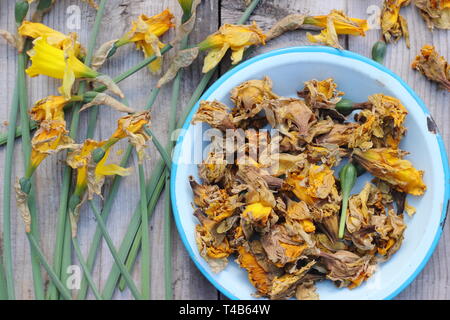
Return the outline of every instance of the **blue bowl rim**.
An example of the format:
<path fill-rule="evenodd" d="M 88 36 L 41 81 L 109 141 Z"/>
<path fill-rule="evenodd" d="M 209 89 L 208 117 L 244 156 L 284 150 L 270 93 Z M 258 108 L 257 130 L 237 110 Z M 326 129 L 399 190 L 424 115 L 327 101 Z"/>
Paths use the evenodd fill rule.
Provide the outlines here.
<path fill-rule="evenodd" d="M 309 52 L 326 53 L 348 58 L 364 62 L 380 70 L 396 79 L 418 103 L 426 117 L 432 117 L 424 102 L 418 96 L 409 85 L 391 70 L 369 58 L 353 52 L 345 50 L 340 50 L 329 47 L 321 46 L 298 46 L 278 49 L 261 54 L 243 62 L 227 72 L 211 85 L 207 91 L 202 96 L 199 101 L 205 100 L 224 82 L 233 75 L 248 66 L 258 61 L 274 56 L 291 53 L 300 53 Z M 383 300 L 391 300 L 404 290 L 418 275 L 423 269 L 432 255 L 438 243 L 442 233 L 446 219 L 448 203 L 450 199 L 450 180 L 448 159 L 444 142 L 440 133 L 436 132 L 436 138 L 439 146 L 445 178 L 445 190 L 440 225 L 433 241 L 425 257 L 410 277 L 396 290 Z M 240 300 L 213 279 L 207 271 L 197 260 L 194 253 L 190 247 L 189 242 L 181 226 L 180 215 L 176 203 L 176 184 L 175 179 L 171 179 L 170 187 L 173 211 L 176 224 L 179 234 L 184 245 L 194 263 L 201 272 L 208 280 L 217 289 L 230 299 L 235 300 Z M 198 101 L 189 114 L 182 128 L 182 132 L 178 138 L 176 146 L 174 150 L 171 173 L 171 177 L 175 177 L 178 169 L 178 158 L 180 157 L 181 147 L 186 132 L 195 113 L 199 106 Z"/>

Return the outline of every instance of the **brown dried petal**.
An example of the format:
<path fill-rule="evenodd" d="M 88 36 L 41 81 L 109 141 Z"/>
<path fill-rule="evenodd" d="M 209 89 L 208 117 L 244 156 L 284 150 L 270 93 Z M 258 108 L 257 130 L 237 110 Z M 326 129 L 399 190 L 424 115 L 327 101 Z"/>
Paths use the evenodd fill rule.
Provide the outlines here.
<path fill-rule="evenodd" d="M 118 39 L 114 39 L 107 42 L 101 45 L 101 46 L 95 53 L 92 59 L 91 67 L 95 70 L 97 70 L 101 68 L 107 59 L 109 54 L 114 46 Z"/>
<path fill-rule="evenodd" d="M 306 16 L 302 14 L 292 14 L 285 17 L 279 21 L 267 32 L 266 37 L 267 35 L 266 41 L 269 41 L 280 36 L 285 33 L 289 31 L 293 31 L 298 29 L 302 27 L 304 20 Z"/>
<path fill-rule="evenodd" d="M 191 65 L 198 56 L 199 50 L 198 46 L 193 48 L 187 49 L 177 52 L 176 56 L 173 59 L 166 73 L 158 80 L 157 87 L 159 88 L 171 81 L 175 78 L 178 72 L 181 68 L 185 68 Z"/>
<path fill-rule="evenodd" d="M 134 113 L 135 111 L 119 101 L 104 93 L 98 93 L 92 101 L 88 103 L 84 104 L 80 110 L 80 112 L 85 110 L 93 106 L 100 105 L 107 105 L 120 112 L 129 113 Z"/>
<path fill-rule="evenodd" d="M 95 81 L 100 83 L 106 86 L 111 92 L 115 94 L 121 98 L 125 98 L 125 97 L 118 85 L 108 76 L 106 75 L 100 75 L 95 78 Z"/>
<path fill-rule="evenodd" d="M 192 2 L 191 9 L 191 17 L 184 23 L 179 26 L 178 26 L 175 37 L 171 42 L 171 46 L 176 46 L 182 39 L 189 35 L 192 31 L 195 25 L 196 20 L 197 10 L 196 12 L 198 6 L 201 2 L 201 0 L 195 0 Z"/>
<path fill-rule="evenodd" d="M 0 37 L 3 37 L 7 42 L 9 44 L 14 47 L 14 48 L 19 49 L 19 41 L 14 35 L 9 32 L 5 30 L 0 29 Z"/>

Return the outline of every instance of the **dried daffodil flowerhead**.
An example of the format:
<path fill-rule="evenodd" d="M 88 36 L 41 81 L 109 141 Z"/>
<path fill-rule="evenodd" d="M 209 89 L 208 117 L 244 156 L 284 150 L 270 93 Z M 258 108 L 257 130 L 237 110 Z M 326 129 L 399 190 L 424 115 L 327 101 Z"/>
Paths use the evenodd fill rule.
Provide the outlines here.
<path fill-rule="evenodd" d="M 116 84 L 108 77 L 97 72 L 86 65 L 77 58 L 76 53 L 75 38 L 66 39 L 70 44 L 65 45 L 63 50 L 50 45 L 46 37 L 41 37 L 34 40 L 32 49 L 28 51 L 32 64 L 25 72 L 31 77 L 35 77 L 39 75 L 45 75 L 54 78 L 63 80 L 62 86 L 58 89 L 67 100 L 71 98 L 72 87 L 76 79 L 85 78 L 99 82 L 107 86 L 111 91 L 122 97 L 124 96 Z"/>
<path fill-rule="evenodd" d="M 29 178 L 42 161 L 49 155 L 56 153 L 61 150 L 77 147 L 73 140 L 67 135 L 66 125 L 65 121 L 55 120 L 45 120 L 40 124 L 40 128 L 36 132 L 31 142 L 32 144 L 32 148 L 30 165 L 27 170 L 26 177 Z"/>
<path fill-rule="evenodd" d="M 61 96 L 49 96 L 36 102 L 32 109 L 30 111 L 30 116 L 32 120 L 39 122 L 46 120 L 57 120 L 64 121 L 64 114 L 63 110 L 65 106 L 69 101 L 65 98 Z"/>
<path fill-rule="evenodd" d="M 342 11 L 332 10 L 331 13 L 325 16 L 320 16 L 306 17 L 303 24 L 308 24 L 324 28 L 319 35 L 312 35 L 311 33 L 307 33 L 308 40 L 314 43 L 320 43 L 340 49 L 343 49 L 339 43 L 338 36 L 340 34 L 359 36 L 365 36 L 365 31 L 368 31 L 368 25 L 366 20 L 347 17 Z"/>
<path fill-rule="evenodd" d="M 355 149 L 353 154 L 356 160 L 369 172 L 380 179 L 388 182 L 394 186 L 400 191 L 418 196 L 424 194 L 426 186 L 423 180 L 423 176 L 424 172 L 418 170 L 407 160 L 401 159 L 405 153 L 396 149 L 380 148 L 378 149 L 371 149 L 364 152 L 358 149 Z"/>
<path fill-rule="evenodd" d="M 109 154 L 108 151 L 98 164 L 92 163 L 92 151 L 105 145 L 106 141 L 98 141 L 87 139 L 84 143 L 76 148 L 68 154 L 67 161 L 68 165 L 77 171 L 77 177 L 75 193 L 81 197 L 86 189 L 89 188 L 89 195 L 91 199 L 94 194 L 98 194 L 99 190 L 101 190 L 105 176 L 114 175 L 126 176 L 130 174 L 130 169 L 127 169 L 114 164 L 105 164 Z"/>
<path fill-rule="evenodd" d="M 415 59 L 412 64 L 412 68 L 419 71 L 430 80 L 440 83 L 443 88 L 450 92 L 450 66 L 448 62 L 441 56 L 436 52 L 434 47 L 430 45 L 426 45 L 421 49 L 421 53 Z"/>
<path fill-rule="evenodd" d="M 416 0 L 415 5 L 421 10 L 421 14 L 430 29 L 434 29 L 434 27 L 442 29 L 450 29 L 450 0 Z"/>
<path fill-rule="evenodd" d="M 146 15 L 140 15 L 137 20 L 132 22 L 132 26 L 131 30 L 115 43 L 116 48 L 129 43 L 135 43 L 136 47 L 144 52 L 145 57 L 155 55 L 159 58 L 149 65 L 149 69 L 154 73 L 159 72 L 161 68 L 162 60 L 160 50 L 165 45 L 158 39 L 163 35 L 171 28 L 176 26 L 172 21 L 174 17 L 170 10 L 166 9 L 161 13 L 151 17 L 147 17 Z"/>
<path fill-rule="evenodd" d="M 405 38 L 407 47 L 410 48 L 408 27 L 406 19 L 400 15 L 400 8 L 410 5 L 410 0 L 385 0 L 383 8 L 381 14 L 381 23 L 382 33 L 384 38 L 386 42 L 397 42 L 403 35 Z"/>
<path fill-rule="evenodd" d="M 330 17 L 332 18 L 335 29 L 338 34 L 342 34 L 358 36 L 365 36 L 365 32 L 369 29 L 367 21 L 363 19 L 351 18 L 346 15 L 341 11 L 337 10 L 332 10 L 329 15 L 313 16 L 309 16 L 304 19 L 304 24 L 312 25 L 323 28 L 326 28 L 328 23 L 327 22 Z"/>
<path fill-rule="evenodd" d="M 267 100 L 279 98 L 277 97 L 279 96 L 272 92 L 272 82 L 267 76 L 262 80 L 249 80 L 232 89 L 230 98 L 236 106 L 232 111 L 233 115 L 233 120 L 235 123 L 256 116 L 262 109 L 262 103 Z"/>
<path fill-rule="evenodd" d="M 314 80 L 306 81 L 304 85 L 304 89 L 298 93 L 299 96 L 305 99 L 306 103 L 313 108 L 330 108 L 334 107 L 342 99 L 341 97 L 345 94 L 337 89 L 337 85 L 332 78 L 320 81 Z"/>
<path fill-rule="evenodd" d="M 192 125 L 200 122 L 204 122 L 208 124 L 212 127 L 222 130 L 230 129 L 234 129 L 233 119 L 228 107 L 222 103 L 218 101 L 200 101 L 200 107 L 197 111 L 192 120 Z"/>
<path fill-rule="evenodd" d="M 45 37 L 48 44 L 56 48 L 63 50 L 68 46 L 70 46 L 72 41 L 72 35 L 68 36 L 45 25 L 41 23 L 37 23 L 28 21 L 24 21 L 18 29 L 18 32 L 21 36 L 28 37 L 35 39 L 41 37 Z M 76 57 L 83 57 L 85 54 L 85 50 L 75 38 L 74 49 Z"/>
<path fill-rule="evenodd" d="M 146 142 L 151 138 L 144 132 L 144 127 L 150 123 L 150 112 L 145 111 L 122 117 L 118 121 L 118 127 L 109 140 L 117 141 L 127 137 L 129 138 L 130 143 L 132 143 L 135 147 L 139 157 L 139 161 L 142 162 L 144 157 L 144 150 L 146 146 Z"/>
<path fill-rule="evenodd" d="M 204 41 L 199 44 L 199 48 L 202 50 L 209 50 L 208 54 L 205 58 L 203 69 L 203 72 L 206 73 L 218 65 L 228 50 L 232 49 L 232 63 L 235 64 L 239 63 L 243 59 L 243 54 L 246 48 L 253 45 L 265 44 L 266 37 L 261 29 L 254 23 L 251 25 L 237 25 L 225 24 L 215 33 L 207 37 Z"/>

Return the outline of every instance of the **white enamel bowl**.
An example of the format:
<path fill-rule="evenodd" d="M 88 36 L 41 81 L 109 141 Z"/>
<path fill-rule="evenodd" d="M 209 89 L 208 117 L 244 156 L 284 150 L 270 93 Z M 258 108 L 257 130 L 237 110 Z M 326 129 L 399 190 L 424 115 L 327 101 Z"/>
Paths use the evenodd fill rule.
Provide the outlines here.
<path fill-rule="evenodd" d="M 403 290 L 418 274 L 426 264 L 439 240 L 445 220 L 449 190 L 449 173 L 447 156 L 441 136 L 435 130 L 434 122 L 424 104 L 407 84 L 396 75 L 381 65 L 367 58 L 348 51 L 340 51 L 326 47 L 311 46 L 309 47 L 296 47 L 273 51 L 256 57 L 239 65 L 224 75 L 210 87 L 200 100 L 218 100 L 230 106 L 229 93 L 232 88 L 247 80 L 258 79 L 268 76 L 273 80 L 274 90 L 278 95 L 295 97 L 297 91 L 303 87 L 303 82 L 312 79 L 334 78 L 338 85 L 338 89 L 346 93 L 345 97 L 355 101 L 366 101 L 368 96 L 377 93 L 382 93 L 396 97 L 405 105 L 409 112 L 406 124 L 408 131 L 401 145 L 402 149 L 411 153 L 407 158 L 418 168 L 425 171 L 424 179 L 428 189 L 423 197 L 417 198 L 408 196 L 408 202 L 417 208 L 417 212 L 413 218 L 406 217 L 407 227 L 402 247 L 389 261 L 381 265 L 373 277 L 356 289 L 338 289 L 329 281 L 318 284 L 318 292 L 321 299 L 391 299 Z M 254 299 L 252 295 L 255 290 L 248 280 L 246 271 L 242 269 L 231 259 L 227 268 L 219 274 L 214 274 L 199 254 L 195 243 L 194 230 L 197 222 L 193 214 L 192 202 L 193 196 L 188 181 L 190 174 L 198 179 L 197 164 L 201 162 L 203 149 L 209 143 L 202 133 L 209 128 L 202 123 L 194 126 L 189 123 L 198 107 L 197 103 L 185 123 L 174 153 L 171 184 L 172 203 L 177 227 L 182 240 L 193 261 L 207 279 L 219 290 L 231 299 Z M 365 174 L 365 181 L 359 181 L 352 193 L 358 192 L 371 175 Z"/>

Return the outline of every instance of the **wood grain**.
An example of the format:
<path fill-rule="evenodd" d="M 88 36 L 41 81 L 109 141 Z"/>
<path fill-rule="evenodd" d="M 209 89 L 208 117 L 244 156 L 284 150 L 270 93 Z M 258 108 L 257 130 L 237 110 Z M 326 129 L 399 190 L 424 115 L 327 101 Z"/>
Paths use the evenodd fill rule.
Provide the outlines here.
<path fill-rule="evenodd" d="M 438 90 L 436 85 L 429 82 L 408 66 L 424 43 L 433 44 L 442 55 L 450 58 L 450 42 L 447 31 L 439 30 L 429 32 L 416 9 L 411 6 L 401 11 L 409 22 L 411 38 L 411 49 L 407 49 L 403 41 L 389 46 L 385 64 L 404 79 L 422 98 L 432 113 L 447 145 L 450 141 L 449 94 Z M 61 153 L 55 157 L 49 157 L 39 168 L 36 175 L 38 187 L 37 198 L 39 205 L 39 223 L 41 231 L 41 244 L 46 255 L 51 261 L 53 251 L 59 200 L 59 187 L 62 181 L 62 171 L 65 154 Z M 252 17 L 265 30 L 269 29 L 275 21 L 290 13 L 326 14 L 332 9 L 345 10 L 351 17 L 368 18 L 367 10 L 370 5 L 380 5 L 382 1 L 356 0 L 307 0 L 301 1 L 279 0 L 263 0 Z M 438 247 L 427 266 L 419 276 L 398 298 L 403 299 L 450 299 L 450 245 L 450 226 L 447 225 Z M 98 45 L 111 39 L 120 37 L 130 26 L 131 21 L 142 13 L 153 15 L 169 7 L 178 18 L 181 14 L 177 0 L 109 0 L 98 41 Z M 175 299 L 212 299 L 223 298 L 193 265 L 174 228 L 173 233 L 173 286 Z M 66 33 L 75 31 L 79 33 L 81 42 L 86 43 L 95 18 L 95 11 L 78 0 L 59 0 L 44 22 L 51 27 Z M 216 30 L 219 25 L 226 22 L 235 22 L 245 8 L 243 0 L 204 0 L 199 9 L 199 19 L 190 43 L 197 43 Z M 138 201 L 139 193 L 137 173 L 124 179 L 107 224 L 115 244 L 119 246 Z M 33 295 L 29 248 L 20 219 L 13 214 L 13 241 L 15 277 L 17 296 L 23 299 L 32 299 Z M 151 221 L 152 298 L 164 299 L 163 266 L 163 226 L 164 204 L 161 200 Z M 0 101 L 1 105 L 0 124 L 8 119 L 16 71 L 16 53 L 0 39 Z M 146 70 L 142 70 L 120 84 L 133 108 L 141 109 L 157 79 Z M 156 136 L 164 143 L 167 139 L 168 111 L 172 89 L 168 86 L 162 90 L 152 112 L 152 126 Z M 101 71 L 114 77 L 142 60 L 142 53 L 128 46 L 120 49 Z M 58 82 L 41 76 L 28 80 L 30 104 L 47 95 L 56 93 Z M 341 43 L 348 49 L 366 56 L 370 56 L 371 45 L 379 38 L 379 30 L 370 30 L 365 38 L 342 37 Z M 287 34 L 254 51 L 253 56 L 277 48 L 307 44 L 305 31 L 295 31 Z M 86 205 L 81 212 L 79 236 L 83 252 L 86 256 L 96 224 L 93 214 Z M 104 285 L 113 261 L 106 244 L 102 243 L 95 266 L 94 278 L 100 287 Z M 186 70 L 182 87 L 180 109 L 187 103 L 201 76 L 201 64 L 195 64 Z M 95 139 L 105 139 L 113 132 L 119 113 L 102 106 L 96 132 Z M 14 30 L 13 1 L 0 1 L 0 29 Z M 67 8 L 71 5 L 77 5 L 81 10 L 81 30 L 69 30 Z M 20 143 L 18 138 L 15 151 L 14 179 L 23 175 L 23 167 Z M 147 176 L 160 156 L 152 145 L 147 151 L 151 158 L 146 163 Z M 79 142 L 84 139 L 87 125 L 87 112 L 81 115 Z M 115 292 L 115 299 L 129 299 L 132 295 L 126 290 Z M 0 169 L 3 165 L 5 147 L 0 149 Z M 139 281 L 139 262 L 134 269 L 134 278 Z M 120 156 L 114 152 L 111 161 L 119 161 Z M 134 155 L 128 166 L 137 167 Z M 173 37 L 173 31 L 162 40 L 165 41 Z M 227 69 L 227 63 L 221 67 L 221 73 Z M 12 202 L 12 212 L 16 213 L 16 205 Z M 1 125 L 1 132 L 5 132 L 8 127 Z M 126 148 L 123 142 L 116 150 Z M 3 181 L 3 170 L 0 170 L 0 181 Z M 104 191 L 108 193 L 108 182 Z M 4 201 L 0 191 L 0 202 Z"/>

